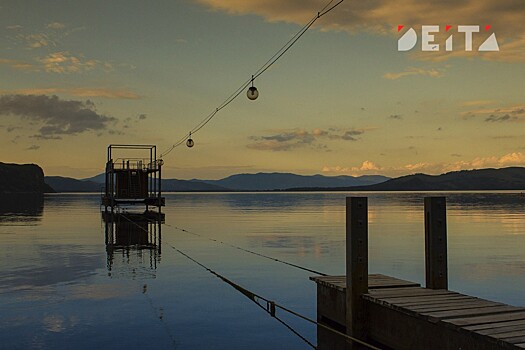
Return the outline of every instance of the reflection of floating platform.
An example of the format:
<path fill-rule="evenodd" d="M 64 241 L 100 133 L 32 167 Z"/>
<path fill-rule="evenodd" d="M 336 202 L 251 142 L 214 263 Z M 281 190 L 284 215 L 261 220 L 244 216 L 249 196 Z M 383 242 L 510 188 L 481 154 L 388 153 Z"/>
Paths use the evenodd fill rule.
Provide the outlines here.
<path fill-rule="evenodd" d="M 102 216 L 105 226 L 105 240 L 107 256 L 107 267 L 110 275 L 116 274 L 134 278 L 138 275 L 154 277 L 156 268 L 161 256 L 161 226 L 165 221 L 165 217 L 164 213 L 153 211 L 146 211 L 142 213 L 136 213 L 103 211 Z"/>
<path fill-rule="evenodd" d="M 154 222 L 158 221 L 159 223 L 164 224 L 165 222 L 165 214 L 161 212 L 153 211 L 146 211 L 138 213 L 134 212 L 120 212 L 102 211 L 102 217 L 104 222 L 113 223 L 117 221 L 121 222 L 126 220 L 136 222 Z"/>
<path fill-rule="evenodd" d="M 143 205 L 157 207 L 165 206 L 165 197 L 158 198 L 160 197 L 149 197 L 141 199 L 132 199 L 114 198 L 113 200 L 109 197 L 104 196 L 102 199 L 102 206 L 112 206 L 112 202 L 114 206 L 131 205 Z"/>

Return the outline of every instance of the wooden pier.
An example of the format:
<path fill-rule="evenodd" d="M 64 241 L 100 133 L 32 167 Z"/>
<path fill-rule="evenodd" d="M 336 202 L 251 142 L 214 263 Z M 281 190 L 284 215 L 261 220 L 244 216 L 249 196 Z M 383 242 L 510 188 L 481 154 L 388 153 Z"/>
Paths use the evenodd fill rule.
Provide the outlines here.
<path fill-rule="evenodd" d="M 416 283 L 378 274 L 368 274 L 368 249 L 367 198 L 349 197 L 347 201 L 347 275 L 314 277 L 309 278 L 317 283 L 317 305 L 318 321 L 344 332 L 350 336 L 369 342 L 381 348 L 400 350 L 408 349 L 453 350 L 525 349 L 525 308 L 511 306 L 447 290 L 446 203 L 444 197 L 425 197 L 425 239 L 426 289 Z M 328 337 L 327 332 L 319 328 L 319 349 L 362 349 L 359 345 L 347 343 L 340 337 Z"/>

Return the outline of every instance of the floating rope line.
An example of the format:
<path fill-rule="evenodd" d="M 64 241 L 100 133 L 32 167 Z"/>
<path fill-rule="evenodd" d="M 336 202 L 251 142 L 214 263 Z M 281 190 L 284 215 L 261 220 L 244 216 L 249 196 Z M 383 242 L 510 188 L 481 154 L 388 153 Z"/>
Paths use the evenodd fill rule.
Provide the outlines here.
<path fill-rule="evenodd" d="M 276 316 L 276 308 L 323 328 L 346 339 L 347 343 L 349 341 L 357 343 L 374 350 L 382 350 L 382 349 L 358 339 L 338 331 L 328 326 L 318 322 L 306 316 L 300 314 L 286 307 L 257 294 L 245 288 L 213 270 L 184 252 L 172 245 L 168 243 L 164 239 L 164 243 L 171 247 L 174 250 L 229 285 L 247 297 L 270 314 L 270 315 L 291 330 L 309 345 L 315 349 L 318 348 L 310 342 L 287 324 L 281 319 Z M 124 216 L 122 217 L 134 224 L 142 230 L 148 233 L 148 231 L 128 218 Z M 264 306 L 260 303 L 261 300 L 267 304 Z"/>
<path fill-rule="evenodd" d="M 331 0 L 285 44 L 252 75 L 251 78 L 244 82 L 230 95 L 198 124 L 180 139 L 160 154 L 160 159 L 167 155 L 177 147 L 183 144 L 191 134 L 195 134 L 205 126 L 223 109 L 236 99 L 253 81 L 264 73 L 280 59 L 312 26 L 316 21 L 330 12 L 342 3 L 345 0 L 340 0 L 330 7 L 334 0 Z"/>
<path fill-rule="evenodd" d="M 184 256 L 188 259 L 231 286 L 237 290 L 264 309 L 273 317 L 276 318 L 276 309 L 279 309 L 292 315 L 323 328 L 344 338 L 348 341 L 354 342 L 362 345 L 374 350 L 381 350 L 380 348 L 338 331 L 328 326 L 318 322 L 306 316 L 300 314 L 286 307 L 259 295 L 245 288 L 222 275 L 213 270 L 184 252 L 169 243 L 165 243 L 180 254 Z M 260 300 L 266 303 L 266 307 L 260 304 Z M 308 341 L 309 345 L 315 348 L 315 346 Z M 303 336 L 300 337 L 305 340 Z"/>
<path fill-rule="evenodd" d="M 157 309 L 158 308 L 154 307 L 152 299 L 147 294 L 147 286 L 145 283 L 143 286 L 143 293 L 148 299 L 151 309 L 155 316 L 159 318 L 165 329 L 166 333 L 170 339 L 174 348 L 178 347 L 177 346 L 175 338 L 168 327 L 164 322 L 163 309 L 162 307 L 159 308 L 159 312 L 157 315 Z M 283 320 L 276 316 L 273 310 L 273 316 L 276 320 L 282 324 L 293 333 L 314 349 L 317 347 L 314 345 L 297 331 Z M 267 303 L 266 308 L 253 298 L 253 294 L 247 290 L 239 286 L 239 288 L 235 288 L 251 299 L 257 305 L 267 312 L 272 314 L 272 311 Z M 144 228 L 136 223 L 130 219 L 124 216 L 126 220 L 138 227 L 140 229 L 148 233 Z M 179 252 L 189 259 L 193 261 L 203 267 L 206 268 L 206 267 L 182 252 Z M 175 247 L 167 243 L 172 249 L 176 249 Z"/>
<path fill-rule="evenodd" d="M 233 248 L 261 257 L 293 267 L 322 276 L 328 276 L 328 274 L 315 270 L 305 267 L 292 263 L 257 252 L 238 246 L 219 240 L 197 233 L 181 228 L 167 224 L 167 225 L 172 227 L 180 231 L 206 239 L 213 241 L 220 244 L 226 245 Z"/>

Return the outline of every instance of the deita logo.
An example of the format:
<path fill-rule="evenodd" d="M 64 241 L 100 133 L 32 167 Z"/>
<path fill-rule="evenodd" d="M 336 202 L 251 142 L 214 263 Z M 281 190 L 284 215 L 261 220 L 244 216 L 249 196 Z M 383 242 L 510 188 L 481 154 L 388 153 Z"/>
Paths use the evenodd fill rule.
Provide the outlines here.
<path fill-rule="evenodd" d="M 440 29 L 439 25 L 421 25 L 421 51 L 440 51 L 440 43 L 434 42 L 434 34 L 440 33 Z M 464 47 L 464 51 L 473 51 L 473 35 L 480 32 L 480 25 L 457 25 L 457 33 L 464 33 Z M 398 51 L 408 51 L 412 49 L 416 46 L 418 39 L 418 35 L 415 29 L 410 27 L 398 40 Z M 499 46 L 494 32 L 492 32 L 477 49 L 477 51 L 499 51 Z M 453 51 L 453 42 L 454 34 L 450 34 L 444 43 L 445 51 Z M 445 25 L 445 32 L 449 32 L 452 27 L 451 25 Z M 491 25 L 486 25 L 484 31 L 488 33 L 491 28 Z M 400 24 L 398 27 L 398 32 L 401 32 L 405 26 Z"/>

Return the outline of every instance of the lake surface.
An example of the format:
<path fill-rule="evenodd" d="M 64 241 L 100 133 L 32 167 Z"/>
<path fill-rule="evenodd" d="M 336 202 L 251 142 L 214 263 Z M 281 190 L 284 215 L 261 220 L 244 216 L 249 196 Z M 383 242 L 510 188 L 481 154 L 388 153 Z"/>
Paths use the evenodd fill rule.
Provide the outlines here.
<path fill-rule="evenodd" d="M 141 347 L 160 349 L 309 349 L 309 345 L 242 294 L 180 252 L 255 293 L 275 301 L 311 318 L 316 319 L 316 285 L 308 279 L 311 273 L 248 253 L 229 244 L 329 274 L 344 274 L 345 258 L 345 199 L 347 195 L 369 197 L 369 271 L 424 283 L 424 250 L 423 197 L 436 194 L 408 193 L 260 193 L 166 194 L 165 223 L 159 226 L 151 222 L 104 221 L 100 212 L 98 195 L 74 194 L 27 198 L 0 197 L 0 349 L 128 349 Z M 449 286 L 452 290 L 518 306 L 525 306 L 525 198 L 514 192 L 446 193 L 448 210 Z M 281 313 L 282 320 L 313 343 L 317 343 L 315 326 Z M 126 230 L 135 232 L 140 238 L 126 236 Z"/>

